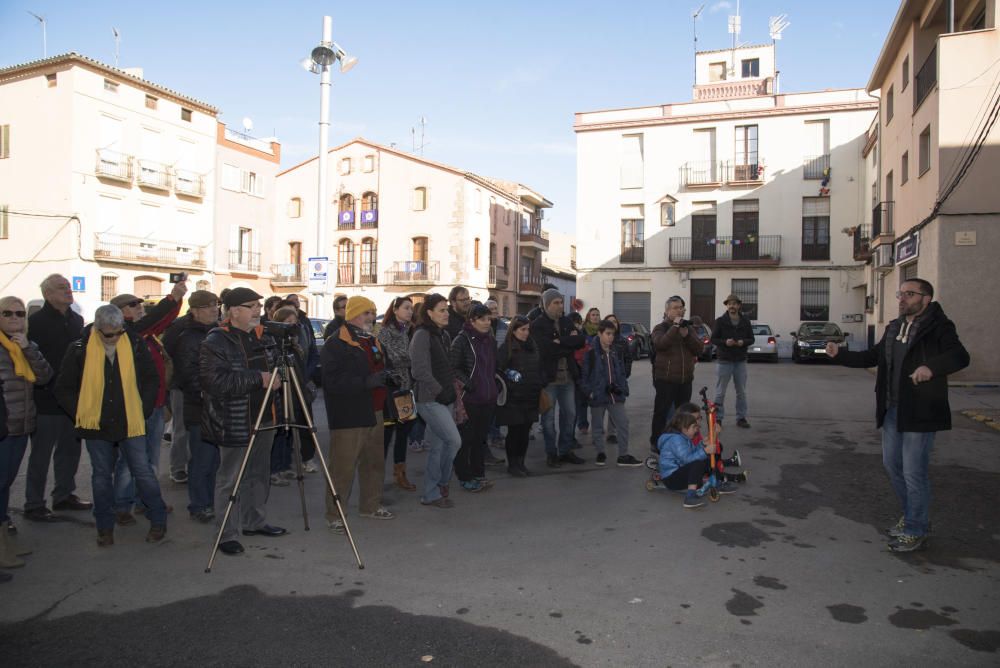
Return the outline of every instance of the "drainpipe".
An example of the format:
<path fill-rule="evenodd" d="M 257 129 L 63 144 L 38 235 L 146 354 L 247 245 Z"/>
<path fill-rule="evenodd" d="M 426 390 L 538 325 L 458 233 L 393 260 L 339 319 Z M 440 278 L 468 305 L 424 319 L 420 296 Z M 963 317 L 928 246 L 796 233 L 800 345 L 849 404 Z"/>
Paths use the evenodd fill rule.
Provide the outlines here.
<path fill-rule="evenodd" d="M 947 33 L 955 33 L 955 11 L 954 0 L 948 0 L 947 5 Z"/>

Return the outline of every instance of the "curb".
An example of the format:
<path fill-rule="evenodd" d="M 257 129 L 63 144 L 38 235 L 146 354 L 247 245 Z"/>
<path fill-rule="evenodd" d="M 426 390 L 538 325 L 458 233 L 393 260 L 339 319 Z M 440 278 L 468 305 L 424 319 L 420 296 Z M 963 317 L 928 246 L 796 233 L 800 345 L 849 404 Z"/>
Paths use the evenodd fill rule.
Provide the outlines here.
<path fill-rule="evenodd" d="M 1000 419 L 980 413 L 974 410 L 965 410 L 960 413 L 995 430 L 1000 431 Z"/>

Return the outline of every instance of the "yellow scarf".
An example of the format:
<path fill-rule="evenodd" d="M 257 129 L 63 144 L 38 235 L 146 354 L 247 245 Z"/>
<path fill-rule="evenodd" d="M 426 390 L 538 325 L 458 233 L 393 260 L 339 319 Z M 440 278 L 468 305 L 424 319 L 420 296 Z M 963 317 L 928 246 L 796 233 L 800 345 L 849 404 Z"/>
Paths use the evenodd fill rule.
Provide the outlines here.
<path fill-rule="evenodd" d="M 100 430 L 101 417 L 105 384 L 104 372 L 106 356 L 104 346 L 100 340 L 101 334 L 96 328 L 92 328 L 86 347 L 83 375 L 78 401 L 76 417 L 76 427 L 89 430 Z M 128 431 L 127 436 L 131 438 L 145 435 L 145 421 L 141 397 L 138 389 L 134 359 L 130 340 L 127 334 L 122 334 L 115 347 L 126 411 Z"/>
<path fill-rule="evenodd" d="M 2 332 L 0 332 L 0 346 L 7 350 L 13 363 L 14 371 L 15 375 L 20 376 L 32 384 L 36 382 L 36 377 L 27 360 L 21 347 L 12 341 Z"/>

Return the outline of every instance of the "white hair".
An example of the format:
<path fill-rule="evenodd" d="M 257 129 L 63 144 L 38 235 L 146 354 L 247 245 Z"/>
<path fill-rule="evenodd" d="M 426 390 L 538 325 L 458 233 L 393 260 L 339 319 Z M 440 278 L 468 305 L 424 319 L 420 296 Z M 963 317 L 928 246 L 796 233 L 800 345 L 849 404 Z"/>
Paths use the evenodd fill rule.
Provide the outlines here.
<path fill-rule="evenodd" d="M 40 285 L 43 297 L 56 289 L 55 283 L 59 282 L 68 281 L 65 276 L 54 272 L 45 278 Z"/>
<path fill-rule="evenodd" d="M 103 331 L 109 329 L 117 330 L 124 328 L 124 316 L 121 310 L 115 305 L 110 304 L 99 307 L 95 312 L 94 327 Z"/>

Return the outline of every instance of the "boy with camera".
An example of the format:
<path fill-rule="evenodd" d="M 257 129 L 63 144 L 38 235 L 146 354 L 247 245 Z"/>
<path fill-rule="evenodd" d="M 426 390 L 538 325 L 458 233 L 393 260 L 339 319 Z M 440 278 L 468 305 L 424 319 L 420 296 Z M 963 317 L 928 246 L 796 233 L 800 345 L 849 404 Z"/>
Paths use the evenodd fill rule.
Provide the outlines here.
<path fill-rule="evenodd" d="M 630 393 L 622 359 L 612 349 L 617 332 L 617 326 L 607 319 L 598 324 L 597 345 L 584 355 L 581 385 L 592 411 L 592 441 L 598 453 L 596 461 L 597 465 L 604 466 L 607 459 L 604 449 L 604 416 L 607 411 L 617 430 L 618 457 L 616 462 L 618 466 L 627 467 L 642 466 L 641 462 L 628 453 L 629 424 L 624 402 Z"/>

